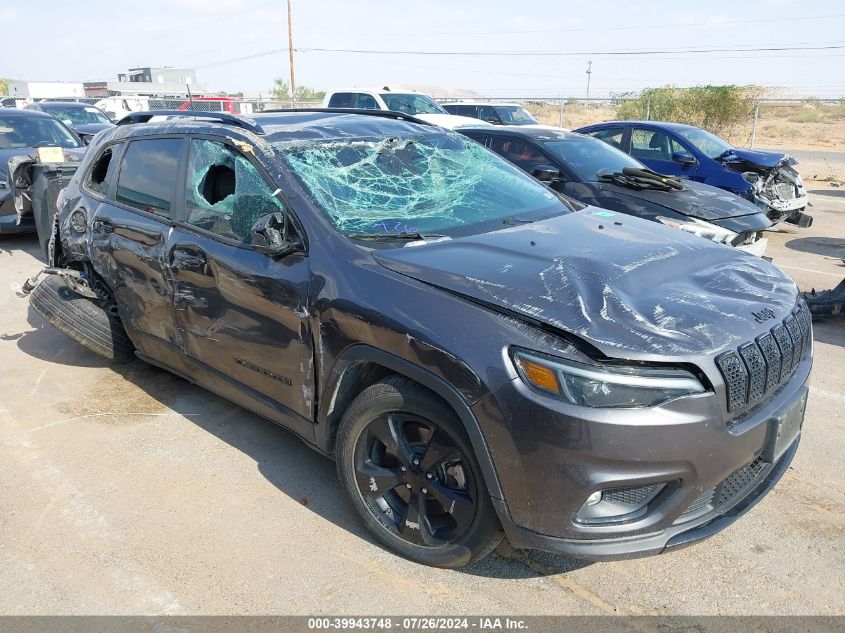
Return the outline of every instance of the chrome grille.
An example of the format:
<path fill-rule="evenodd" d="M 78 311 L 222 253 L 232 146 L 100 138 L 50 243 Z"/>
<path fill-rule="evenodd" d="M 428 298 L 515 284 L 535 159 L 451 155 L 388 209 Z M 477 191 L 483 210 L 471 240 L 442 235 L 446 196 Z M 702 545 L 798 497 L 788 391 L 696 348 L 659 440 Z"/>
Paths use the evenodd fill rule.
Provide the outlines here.
<path fill-rule="evenodd" d="M 784 320 L 753 341 L 741 345 L 737 351 L 728 351 L 716 358 L 716 364 L 726 384 L 728 411 L 736 412 L 756 403 L 772 392 L 792 375 L 804 353 L 809 349 L 812 335 L 811 321 L 806 303 L 801 299 L 798 304 Z"/>

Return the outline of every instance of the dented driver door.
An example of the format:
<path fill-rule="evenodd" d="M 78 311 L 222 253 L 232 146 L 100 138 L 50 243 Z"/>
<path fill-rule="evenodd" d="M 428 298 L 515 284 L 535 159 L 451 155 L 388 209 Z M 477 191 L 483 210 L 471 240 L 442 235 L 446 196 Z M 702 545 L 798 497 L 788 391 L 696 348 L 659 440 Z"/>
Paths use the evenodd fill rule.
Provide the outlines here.
<path fill-rule="evenodd" d="M 306 254 L 299 252 L 276 258 L 258 252 L 249 247 L 250 229 L 257 219 L 271 213 L 287 211 L 259 167 L 236 148 L 213 139 L 193 138 L 190 143 L 185 186 L 185 220 L 176 224 L 168 240 L 166 260 L 173 280 L 175 317 L 185 354 L 206 367 L 215 383 L 228 385 L 257 406 L 249 407 L 266 414 L 268 406 L 279 415 L 269 415 L 307 437 L 313 437 L 314 378 L 312 340 L 307 308 L 309 269 Z"/>

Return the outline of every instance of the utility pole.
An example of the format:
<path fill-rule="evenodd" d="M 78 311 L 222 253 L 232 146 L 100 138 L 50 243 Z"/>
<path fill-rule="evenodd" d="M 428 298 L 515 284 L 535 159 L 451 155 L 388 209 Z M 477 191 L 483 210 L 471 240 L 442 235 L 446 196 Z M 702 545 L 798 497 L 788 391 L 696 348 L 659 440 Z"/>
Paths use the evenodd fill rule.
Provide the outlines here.
<path fill-rule="evenodd" d="M 294 53 L 292 31 L 291 2 L 287 0 L 288 27 L 289 45 L 290 80 L 290 90 L 291 104 L 293 107 L 296 91 L 294 64 Z"/>
<path fill-rule="evenodd" d="M 585 105 L 588 105 L 590 91 L 591 69 L 592 61 L 588 60 L 587 64 L 586 75 L 586 94 Z"/>

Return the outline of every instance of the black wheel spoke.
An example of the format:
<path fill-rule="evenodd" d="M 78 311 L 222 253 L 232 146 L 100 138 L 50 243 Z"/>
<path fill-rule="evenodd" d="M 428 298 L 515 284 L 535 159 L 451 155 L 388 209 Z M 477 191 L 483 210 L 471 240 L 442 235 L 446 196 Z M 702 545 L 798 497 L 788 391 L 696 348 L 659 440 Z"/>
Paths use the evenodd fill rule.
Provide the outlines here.
<path fill-rule="evenodd" d="M 425 495 L 415 493 L 414 491 L 411 495 L 406 514 L 401 527 L 401 532 L 407 539 L 419 544 L 424 544 L 430 546 L 437 546 L 442 545 L 446 542 L 437 538 L 432 527 L 427 507 L 427 499 Z"/>
<path fill-rule="evenodd" d="M 402 483 L 402 472 L 398 469 L 390 469 L 375 465 L 369 460 L 356 465 L 356 477 L 359 488 L 365 495 L 383 496 L 387 492 L 391 490 Z"/>
<path fill-rule="evenodd" d="M 388 438 L 382 438 L 389 452 L 396 456 L 400 463 L 407 466 L 412 463 L 413 456 L 413 452 L 403 432 L 403 419 L 398 414 L 389 414 L 387 418 L 387 424 Z"/>
<path fill-rule="evenodd" d="M 429 471 L 438 465 L 451 459 L 459 458 L 460 452 L 446 431 L 436 427 L 430 438 L 424 454 L 421 459 L 420 464 L 420 468 L 424 471 Z"/>
<path fill-rule="evenodd" d="M 425 501 L 415 491 L 411 493 L 407 506 L 405 514 L 399 527 L 400 532 L 405 539 L 416 544 L 424 544 L 423 531 L 423 523 L 420 512 L 421 502 Z M 426 521 L 425 530 L 428 531 L 427 516 L 426 514 Z"/>
<path fill-rule="evenodd" d="M 474 505 L 471 495 L 465 491 L 453 489 L 446 486 L 438 482 L 434 481 L 427 488 L 429 493 L 443 508 L 446 513 L 450 514 L 458 526 L 462 528 L 471 521 L 474 515 Z"/>

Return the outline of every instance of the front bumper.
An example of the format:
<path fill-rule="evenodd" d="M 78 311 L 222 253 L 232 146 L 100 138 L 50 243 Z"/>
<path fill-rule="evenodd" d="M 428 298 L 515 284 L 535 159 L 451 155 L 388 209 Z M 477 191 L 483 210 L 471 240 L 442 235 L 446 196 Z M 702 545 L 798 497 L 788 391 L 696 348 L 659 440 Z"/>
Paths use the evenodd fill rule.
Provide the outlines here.
<path fill-rule="evenodd" d="M 504 428 L 486 426 L 485 432 L 505 499 L 493 499 L 508 538 L 514 547 L 544 550 L 594 560 L 649 556 L 688 545 L 718 532 L 744 514 L 774 486 L 788 467 L 798 447 L 797 438 L 774 464 L 764 463 L 763 454 L 772 441 L 772 419 L 805 397 L 812 358 L 807 353 L 791 377 L 768 401 L 737 419 L 725 421 L 724 404 L 714 393 L 687 397 L 648 410 L 586 411 L 590 419 L 572 417 L 572 409 L 528 392 L 519 380 L 510 383 L 513 394 L 501 389 L 494 399 Z M 587 525 L 574 519 L 589 495 L 600 490 L 643 487 L 657 484 L 665 486 L 642 513 L 615 524 Z M 473 407 L 478 419 L 494 414 L 494 401 L 490 395 Z"/>
<path fill-rule="evenodd" d="M 791 199 L 776 199 L 772 200 L 762 196 L 756 197 L 766 208 L 776 212 L 781 215 L 787 215 L 796 210 L 802 210 L 807 206 L 809 201 L 808 196 L 804 194 Z"/>
<path fill-rule="evenodd" d="M 761 257 L 765 254 L 768 243 L 768 238 L 761 238 L 750 244 L 736 246 L 737 249 L 759 257 Z"/>

